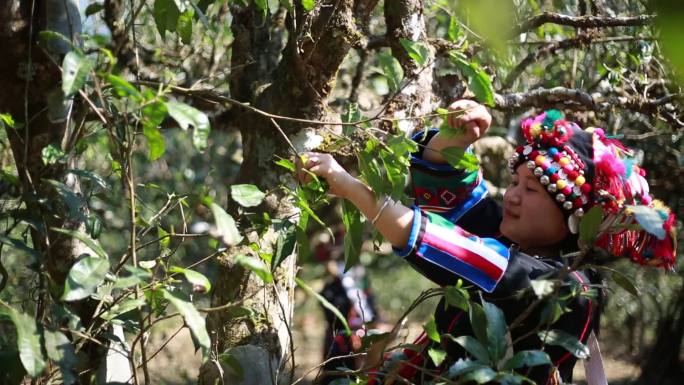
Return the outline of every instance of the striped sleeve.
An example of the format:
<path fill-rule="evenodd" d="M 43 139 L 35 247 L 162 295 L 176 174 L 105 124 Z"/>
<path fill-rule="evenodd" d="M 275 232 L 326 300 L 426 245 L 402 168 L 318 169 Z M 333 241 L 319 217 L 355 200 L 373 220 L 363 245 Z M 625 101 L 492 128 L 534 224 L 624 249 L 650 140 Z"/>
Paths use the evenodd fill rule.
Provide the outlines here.
<path fill-rule="evenodd" d="M 417 270 L 429 279 L 441 285 L 454 285 L 459 277 L 463 279 L 490 293 L 494 290 L 506 271 L 509 260 L 509 248 L 493 238 L 480 238 L 469 233 L 437 214 L 424 211 L 414 206 L 414 217 L 412 231 L 407 245 L 402 249 L 395 249 L 396 253 L 404 258 Z"/>
<path fill-rule="evenodd" d="M 419 133 L 413 136 L 413 140 L 422 145 L 418 152 L 411 154 L 411 178 L 413 195 L 418 206 L 425 211 L 438 213 L 451 221 L 455 222 L 479 202 L 487 196 L 487 190 L 480 170 L 470 171 L 456 169 L 448 164 L 433 163 L 422 159 L 425 145 L 439 130 L 431 130 L 426 133 Z"/>

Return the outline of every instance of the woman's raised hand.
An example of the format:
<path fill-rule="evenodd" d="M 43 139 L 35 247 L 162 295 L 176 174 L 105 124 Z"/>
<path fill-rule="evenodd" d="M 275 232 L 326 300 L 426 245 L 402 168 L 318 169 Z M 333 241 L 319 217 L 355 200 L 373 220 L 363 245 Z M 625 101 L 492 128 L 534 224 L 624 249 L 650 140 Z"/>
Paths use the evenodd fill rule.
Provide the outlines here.
<path fill-rule="evenodd" d="M 307 183 L 311 181 L 312 177 L 310 173 L 325 179 L 329 186 L 329 193 L 342 198 L 348 198 L 349 189 L 359 181 L 352 176 L 329 154 L 309 152 L 301 154 L 301 157 L 297 157 L 296 162 L 296 174 L 299 181 L 303 183 Z"/>
<path fill-rule="evenodd" d="M 458 113 L 449 114 L 448 119 L 449 126 L 453 128 L 463 128 L 463 133 L 456 138 L 461 146 L 466 147 L 474 142 L 485 134 L 486 130 L 490 127 L 492 118 L 485 106 L 474 101 L 462 99 L 454 102 L 448 107 L 449 111 L 462 111 Z"/>
<path fill-rule="evenodd" d="M 470 100 L 457 100 L 449 106 L 449 111 L 459 111 L 448 115 L 447 122 L 449 126 L 456 129 L 460 128 L 464 131 L 454 136 L 443 135 L 440 133 L 432 137 L 427 144 L 426 149 L 423 153 L 423 159 L 431 162 L 440 163 L 446 163 L 446 159 L 442 156 L 441 151 L 450 147 L 457 147 L 465 149 L 485 134 L 491 123 L 491 116 L 485 106 Z"/>

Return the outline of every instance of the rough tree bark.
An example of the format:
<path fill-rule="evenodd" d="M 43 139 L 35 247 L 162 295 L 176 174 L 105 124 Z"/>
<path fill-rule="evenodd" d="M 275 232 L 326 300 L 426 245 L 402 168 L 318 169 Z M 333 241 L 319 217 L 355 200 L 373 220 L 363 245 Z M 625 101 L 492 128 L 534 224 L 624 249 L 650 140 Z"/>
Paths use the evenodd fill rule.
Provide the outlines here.
<path fill-rule="evenodd" d="M 36 225 L 31 230 L 32 245 L 41 254 L 36 318 L 44 322 L 50 305 L 61 295 L 66 276 L 78 256 L 89 251 L 85 245 L 71 237 L 53 232 L 51 228 L 61 228 L 86 232 L 83 220 L 70 217 L 65 207 L 53 204 L 58 201 L 55 189 L 47 180 L 55 180 L 65 183 L 77 196 L 82 190 L 77 178 L 65 172 L 68 167 L 74 167 L 75 159 L 68 159 L 66 163 L 43 164 L 41 151 L 48 144 L 60 145 L 68 154 L 68 149 L 76 143 L 78 134 L 73 131 L 75 118 L 81 113 L 76 102 L 66 104 L 61 114 L 55 114 L 54 109 L 48 108 L 52 98 L 61 98 L 61 72 L 59 66 L 63 56 L 70 49 L 68 44 L 58 41 L 38 43 L 38 31 L 49 30 L 58 32 L 77 42 L 81 31 L 79 4 L 78 0 L 55 0 L 31 1 L 7 0 L 0 3 L 0 39 L 3 58 L 0 62 L 0 80 L 3 90 L 0 94 L 0 112 L 9 113 L 17 124 L 15 128 L 7 128 L 7 133 L 24 195 L 26 209 L 16 213 L 16 217 L 23 218 Z M 104 349 L 97 344 L 87 343 L 84 349 L 89 358 L 88 370 L 83 373 L 82 382 L 87 384 L 94 370 L 98 368 Z M 95 300 L 85 299 L 70 303 L 71 309 L 80 317 L 83 324 L 88 324 L 97 304 Z M 81 205 L 80 212 L 87 215 L 85 206 Z"/>
<path fill-rule="evenodd" d="M 267 31 L 261 13 L 253 7 L 232 6 L 234 40 L 232 51 L 231 95 L 238 100 L 251 103 L 258 108 L 278 115 L 328 121 L 327 100 L 334 85 L 336 72 L 349 51 L 361 38 L 356 21 L 366 20 L 378 0 L 330 0 L 320 2 L 312 12 L 305 12 L 296 1 L 295 17 L 289 14 L 285 22 L 288 36 L 285 46 L 281 46 L 283 30 Z M 228 367 L 223 367 L 226 384 L 255 384 L 284 383 L 290 380 L 291 337 L 288 330 L 292 315 L 296 255 L 289 256 L 275 274 L 275 284 L 266 285 L 234 262 L 234 257 L 250 250 L 234 248 L 219 260 L 220 270 L 212 301 L 215 306 L 247 298 L 249 306 L 259 312 L 257 321 L 244 318 L 232 318 L 227 312 L 211 314 L 208 318 L 208 327 L 212 336 L 213 352 L 229 353 L 240 362 L 245 372 L 242 382 L 232 376 Z M 236 182 L 255 184 L 264 190 L 273 191 L 262 205 L 272 218 L 287 218 L 296 213 L 276 185 L 293 182 L 284 172 L 273 165 L 274 154 L 288 158 L 292 152 L 273 121 L 242 111 L 234 115 L 242 135 L 244 160 Z M 280 122 L 280 127 L 292 140 L 299 151 L 308 149 L 307 140 L 320 128 Z M 201 368 L 199 384 L 212 384 L 219 377 L 218 362 L 208 362 Z M 275 232 L 269 232 L 264 236 L 246 235 L 267 250 L 275 244 Z M 282 57 L 278 63 L 275 59 L 281 52 Z M 273 15 L 275 19 L 283 15 Z"/>

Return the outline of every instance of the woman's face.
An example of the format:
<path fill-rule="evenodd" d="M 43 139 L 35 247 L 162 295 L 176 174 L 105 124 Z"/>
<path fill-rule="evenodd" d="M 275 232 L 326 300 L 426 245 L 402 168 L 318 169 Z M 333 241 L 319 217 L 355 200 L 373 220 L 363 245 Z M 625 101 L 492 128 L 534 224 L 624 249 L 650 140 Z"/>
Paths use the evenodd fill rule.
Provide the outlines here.
<path fill-rule="evenodd" d="M 568 233 L 566 222 L 560 209 L 538 179 L 523 163 L 517 169 L 513 175 L 511 184 L 504 194 L 504 213 L 500 228 L 501 233 L 524 249 L 537 248 L 549 246 L 556 244 L 563 240 Z"/>

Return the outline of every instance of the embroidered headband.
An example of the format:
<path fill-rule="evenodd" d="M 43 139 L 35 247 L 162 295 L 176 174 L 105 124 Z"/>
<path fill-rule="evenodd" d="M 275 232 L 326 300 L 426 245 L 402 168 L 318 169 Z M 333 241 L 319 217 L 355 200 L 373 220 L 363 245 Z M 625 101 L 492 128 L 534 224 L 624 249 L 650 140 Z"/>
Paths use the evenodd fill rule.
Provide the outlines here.
<path fill-rule="evenodd" d="M 516 148 L 516 152 L 508 162 L 511 173 L 523 162 L 529 168 L 561 208 L 568 221 L 568 227 L 572 233 L 578 233 L 579 219 L 592 207 L 600 204 L 603 212 L 603 225 L 614 227 L 596 241 L 595 245 L 618 257 L 625 256 L 637 263 L 669 268 L 674 266 L 676 251 L 675 217 L 665 205 L 651 197 L 644 170 L 637 165 L 632 152 L 615 139 L 608 138 L 601 128 L 590 128 L 584 131 L 575 123 L 566 121 L 559 110 L 550 110 L 531 119 L 523 120 L 521 127 L 526 143 Z M 634 229 L 639 218 L 634 211 L 645 207 L 653 209 L 661 221 L 658 227 L 651 226 Z"/>

